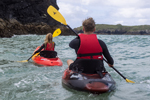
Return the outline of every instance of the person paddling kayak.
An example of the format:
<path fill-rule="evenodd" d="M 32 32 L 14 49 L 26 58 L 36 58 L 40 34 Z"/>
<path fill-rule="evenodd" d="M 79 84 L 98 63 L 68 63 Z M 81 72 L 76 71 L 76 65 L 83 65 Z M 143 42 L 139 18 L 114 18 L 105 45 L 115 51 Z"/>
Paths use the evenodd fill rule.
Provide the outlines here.
<path fill-rule="evenodd" d="M 106 45 L 102 40 L 98 39 L 97 38 L 96 34 L 94 34 L 95 28 L 95 23 L 94 19 L 90 17 L 90 18 L 85 19 L 82 24 L 84 33 L 78 35 L 78 37 L 77 37 L 70 42 L 69 45 L 72 49 L 74 49 L 77 55 L 77 57 L 75 61 L 71 60 L 72 59 L 67 60 L 67 64 L 68 64 L 70 70 L 75 70 L 82 73 L 93 74 L 98 72 L 102 78 L 102 72 L 106 71 L 104 67 L 103 60 L 103 55 L 107 60 L 108 62 L 110 67 L 112 67 L 114 63 L 114 61 L 109 52 Z M 94 64 L 94 68 L 93 66 Z"/>
<path fill-rule="evenodd" d="M 45 38 L 45 41 L 38 50 L 34 52 L 34 55 L 35 53 L 39 53 L 40 52 L 40 55 L 43 55 L 44 57 L 46 57 L 46 58 L 52 58 L 48 56 L 53 53 L 54 56 L 54 53 L 55 53 L 55 55 L 57 55 L 57 52 L 55 52 L 55 46 L 56 45 L 55 42 L 53 42 L 53 36 L 52 36 L 52 33 L 48 33 Z M 42 49 L 45 49 L 41 52 Z M 52 57 L 53 58 L 53 57 Z"/>
<path fill-rule="evenodd" d="M 33 57 L 32 58 L 33 61 L 37 64 L 47 66 L 62 66 L 63 64 L 61 60 L 57 55 L 57 53 L 55 50 L 54 52 L 55 44 L 52 40 L 53 40 L 53 37 L 58 36 L 58 33 L 60 33 L 60 30 L 56 30 L 53 34 L 53 35 L 50 33 L 49 32 L 46 36 L 45 41 L 40 48 L 40 46 L 39 46 L 36 48 L 34 53 L 35 54 Z M 37 53 L 36 55 L 35 53 Z"/>

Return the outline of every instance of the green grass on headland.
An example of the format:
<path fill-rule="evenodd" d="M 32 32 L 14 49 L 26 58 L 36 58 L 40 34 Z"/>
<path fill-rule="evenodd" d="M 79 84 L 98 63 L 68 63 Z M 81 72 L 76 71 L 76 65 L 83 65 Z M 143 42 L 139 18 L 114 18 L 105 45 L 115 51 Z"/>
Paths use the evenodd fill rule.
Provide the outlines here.
<path fill-rule="evenodd" d="M 96 24 L 96 29 L 95 33 L 102 34 L 133 34 L 146 35 L 150 35 L 150 25 L 146 25 L 132 26 L 124 26 L 120 24 L 115 25 L 101 24 Z M 75 31 L 80 33 L 81 31 L 82 33 L 82 26 L 79 27 L 73 29 L 75 30 Z"/>

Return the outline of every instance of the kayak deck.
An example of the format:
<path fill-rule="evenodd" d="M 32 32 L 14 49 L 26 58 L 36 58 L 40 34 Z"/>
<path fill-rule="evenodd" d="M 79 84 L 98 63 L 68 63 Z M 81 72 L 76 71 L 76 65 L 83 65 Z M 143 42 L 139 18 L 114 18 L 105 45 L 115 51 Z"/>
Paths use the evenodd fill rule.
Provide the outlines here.
<path fill-rule="evenodd" d="M 62 66 L 63 65 L 61 60 L 58 58 L 46 58 L 39 56 L 34 57 L 32 58 L 34 62 L 41 65 L 52 66 Z"/>
<path fill-rule="evenodd" d="M 40 65 L 51 66 L 62 66 L 63 64 L 59 57 L 53 58 L 48 58 L 42 57 L 38 54 L 40 53 L 35 54 L 32 58 L 32 60 L 36 63 Z M 39 49 L 39 47 L 37 47 L 35 51 Z"/>
<path fill-rule="evenodd" d="M 72 71 L 67 68 L 64 72 L 63 74 L 62 81 L 63 86 L 66 87 L 72 88 L 76 90 L 84 91 L 94 93 L 99 93 L 97 94 L 102 93 L 109 92 L 115 89 L 115 84 L 116 84 L 115 82 L 109 73 L 106 72 L 102 74 L 105 76 L 102 78 L 97 74 L 80 74 Z"/>

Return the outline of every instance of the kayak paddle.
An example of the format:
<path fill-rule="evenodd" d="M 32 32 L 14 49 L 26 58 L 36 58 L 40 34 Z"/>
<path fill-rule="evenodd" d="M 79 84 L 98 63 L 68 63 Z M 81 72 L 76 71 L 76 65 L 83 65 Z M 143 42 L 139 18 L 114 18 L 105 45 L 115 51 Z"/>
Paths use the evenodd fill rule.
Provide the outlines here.
<path fill-rule="evenodd" d="M 64 18 L 58 10 L 51 5 L 50 5 L 47 10 L 47 12 L 52 18 L 61 23 L 68 27 L 70 29 L 78 36 L 78 34 L 68 25 L 67 24 Z M 113 67 L 112 67 L 116 72 L 124 78 L 127 82 L 132 83 L 136 83 L 124 77 L 118 70 Z M 105 59 L 103 60 L 107 63 L 108 63 Z"/>
<path fill-rule="evenodd" d="M 61 34 L 61 31 L 59 27 L 58 29 L 56 29 L 53 33 L 53 37 L 55 37 Z M 21 61 L 16 61 L 19 62 L 27 62 L 36 54 L 33 54 L 29 59 Z"/>
<path fill-rule="evenodd" d="M 60 28 L 59 28 L 55 30 L 53 34 L 53 37 L 55 37 L 61 34 L 61 32 Z"/>
<path fill-rule="evenodd" d="M 19 62 L 27 62 L 35 55 L 33 54 L 29 59 L 21 61 L 16 61 Z"/>
<path fill-rule="evenodd" d="M 51 5 L 50 5 L 47 10 L 47 12 L 52 18 L 61 23 L 68 27 L 70 29 L 78 36 L 78 34 L 68 25 L 67 25 L 66 21 L 59 11 Z"/>
<path fill-rule="evenodd" d="M 126 82 L 132 83 L 136 83 L 132 81 L 123 76 L 117 69 L 112 66 L 111 68 L 112 68 L 121 76 L 126 80 Z M 103 60 L 108 64 L 108 61 L 107 63 L 106 59 Z"/>

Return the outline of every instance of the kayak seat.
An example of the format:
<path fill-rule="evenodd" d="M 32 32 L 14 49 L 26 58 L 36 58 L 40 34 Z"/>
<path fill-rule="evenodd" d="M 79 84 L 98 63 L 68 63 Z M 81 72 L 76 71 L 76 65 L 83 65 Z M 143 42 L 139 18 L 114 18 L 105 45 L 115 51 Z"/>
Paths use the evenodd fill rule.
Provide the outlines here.
<path fill-rule="evenodd" d="M 45 51 L 41 51 L 39 55 L 42 57 L 49 58 L 56 58 L 57 56 L 57 52 L 56 51 L 52 51 L 44 50 Z"/>
<path fill-rule="evenodd" d="M 95 59 L 76 59 L 72 65 L 69 67 L 73 67 L 70 69 L 76 71 L 83 73 L 90 74 L 96 74 L 94 73 L 102 74 L 103 71 L 105 71 L 104 64 L 103 66 L 103 61 Z"/>

